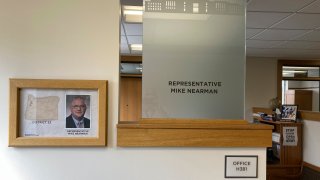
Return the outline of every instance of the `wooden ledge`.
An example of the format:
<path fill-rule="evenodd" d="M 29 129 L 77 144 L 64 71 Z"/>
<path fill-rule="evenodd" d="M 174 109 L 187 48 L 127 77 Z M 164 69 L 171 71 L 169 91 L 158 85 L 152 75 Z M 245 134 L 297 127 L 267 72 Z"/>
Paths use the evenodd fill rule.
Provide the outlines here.
<path fill-rule="evenodd" d="M 130 122 L 132 123 L 119 123 L 117 126 L 118 129 L 125 129 L 123 128 L 130 129 L 208 129 L 237 130 L 245 130 L 243 129 L 250 130 L 272 130 L 272 126 L 271 126 L 264 124 L 206 124 L 202 123 L 198 124 L 184 124 L 186 123 L 176 124 L 163 123 L 159 124 L 149 123 L 144 123 L 134 122 L 136 123 Z"/>
<path fill-rule="evenodd" d="M 308 111 L 299 111 L 302 119 L 305 120 L 313 121 L 317 121 L 320 122 L 320 112 Z"/>
<path fill-rule="evenodd" d="M 127 123 L 119 123 L 117 126 L 117 145 L 123 147 L 268 147 L 272 146 L 272 132 L 273 126 L 261 124 L 250 124 L 242 120 L 227 121 L 223 120 L 204 121 L 200 120 L 165 120 L 165 122 L 148 120 L 140 120 L 142 121 Z"/>

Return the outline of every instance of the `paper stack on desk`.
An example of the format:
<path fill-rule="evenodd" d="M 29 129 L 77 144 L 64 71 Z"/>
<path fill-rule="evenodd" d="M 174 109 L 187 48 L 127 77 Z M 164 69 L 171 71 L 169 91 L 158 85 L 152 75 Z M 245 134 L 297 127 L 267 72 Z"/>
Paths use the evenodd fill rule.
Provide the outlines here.
<path fill-rule="evenodd" d="M 280 133 L 273 132 L 272 135 L 272 141 L 278 143 L 280 143 L 280 135 L 281 137 Z"/>

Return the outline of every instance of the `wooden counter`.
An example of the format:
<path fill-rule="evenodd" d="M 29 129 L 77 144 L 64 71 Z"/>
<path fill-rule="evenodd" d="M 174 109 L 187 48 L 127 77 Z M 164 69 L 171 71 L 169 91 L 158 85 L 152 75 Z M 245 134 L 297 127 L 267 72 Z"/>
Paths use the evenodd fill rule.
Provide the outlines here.
<path fill-rule="evenodd" d="M 135 122 L 120 122 L 117 126 L 117 145 L 124 147 L 267 147 L 272 145 L 272 126 L 261 124 L 250 124 L 244 120 L 205 120 L 175 119 L 153 119 L 151 120 L 142 120 Z"/>

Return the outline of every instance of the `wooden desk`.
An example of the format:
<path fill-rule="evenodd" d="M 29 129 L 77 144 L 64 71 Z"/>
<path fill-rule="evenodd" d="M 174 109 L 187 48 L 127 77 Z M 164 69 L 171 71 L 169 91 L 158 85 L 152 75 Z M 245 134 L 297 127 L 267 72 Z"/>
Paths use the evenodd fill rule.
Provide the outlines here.
<path fill-rule="evenodd" d="M 300 180 L 300 178 L 302 174 L 302 166 L 300 165 L 276 165 L 268 164 L 267 167 L 267 180 Z"/>
<path fill-rule="evenodd" d="M 280 134 L 280 142 L 273 142 L 273 146 L 272 148 L 277 159 L 271 162 L 268 162 L 267 167 L 267 175 L 268 179 L 276 180 L 277 179 L 289 179 L 287 178 L 280 178 L 281 175 L 287 175 L 292 177 L 293 180 L 296 176 L 300 175 L 302 162 L 302 151 L 303 153 L 302 144 L 302 123 L 287 122 L 271 121 L 259 120 L 260 123 L 272 125 L 274 126 L 273 132 Z M 297 131 L 298 141 L 296 146 L 287 146 L 283 145 L 283 127 L 297 127 Z"/>

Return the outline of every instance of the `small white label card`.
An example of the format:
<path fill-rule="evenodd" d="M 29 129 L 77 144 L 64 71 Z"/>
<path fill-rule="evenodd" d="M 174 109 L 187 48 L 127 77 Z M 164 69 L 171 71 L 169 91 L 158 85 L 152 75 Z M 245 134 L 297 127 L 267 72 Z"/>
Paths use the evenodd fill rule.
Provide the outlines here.
<path fill-rule="evenodd" d="M 225 178 L 257 178 L 258 176 L 258 156 L 254 155 L 245 156 L 241 155 L 237 156 L 238 155 L 228 155 L 226 156 L 225 157 Z"/>

